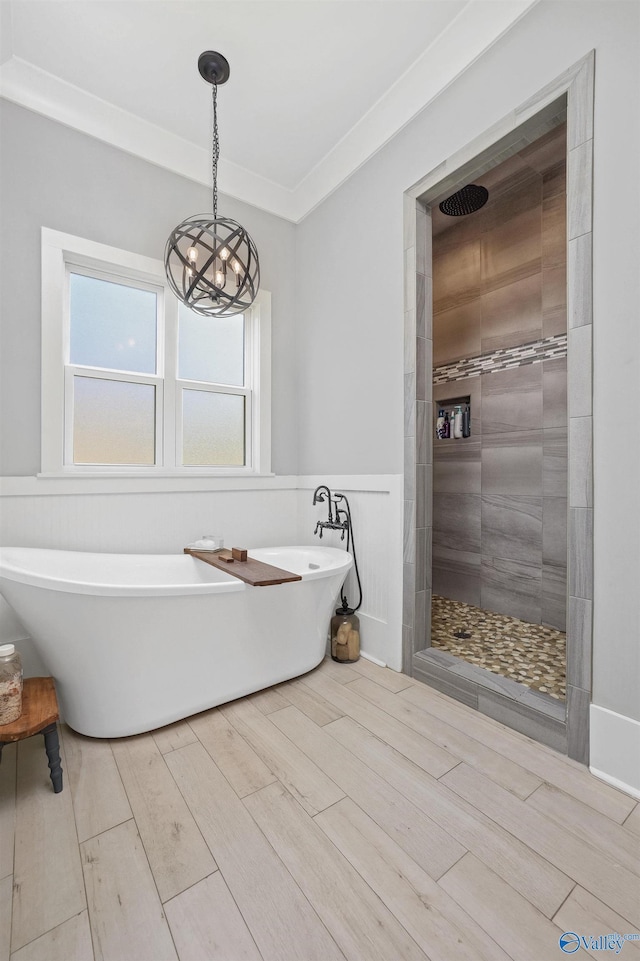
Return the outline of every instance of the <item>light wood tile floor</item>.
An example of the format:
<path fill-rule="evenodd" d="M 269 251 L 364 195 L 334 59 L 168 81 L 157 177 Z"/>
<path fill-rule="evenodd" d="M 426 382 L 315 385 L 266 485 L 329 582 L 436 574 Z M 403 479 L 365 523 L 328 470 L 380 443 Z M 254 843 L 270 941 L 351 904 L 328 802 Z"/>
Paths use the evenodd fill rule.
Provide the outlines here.
<path fill-rule="evenodd" d="M 52 793 L 41 737 L 5 747 L 0 774 L 0 961 L 362 961 L 559 961 L 559 937 L 568 929 L 586 937 L 640 932 L 640 804 L 591 776 L 584 767 L 417 682 L 362 660 L 348 667 L 328 661 L 306 676 L 149 734 L 107 742 L 85 738 L 62 726 L 63 793 Z M 623 944 L 622 959 L 640 961 L 640 938 Z M 603 958 L 603 952 L 580 949 L 580 954 Z"/>

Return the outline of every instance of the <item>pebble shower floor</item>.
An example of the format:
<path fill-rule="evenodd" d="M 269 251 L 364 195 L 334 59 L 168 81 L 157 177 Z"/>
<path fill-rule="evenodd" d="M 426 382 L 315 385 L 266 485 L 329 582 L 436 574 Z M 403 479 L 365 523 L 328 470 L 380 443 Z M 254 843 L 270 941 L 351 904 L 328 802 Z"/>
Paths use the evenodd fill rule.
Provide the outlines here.
<path fill-rule="evenodd" d="M 469 662 L 511 679 L 557 699 L 564 699 L 566 692 L 566 634 L 549 627 L 524 622 L 516 618 L 488 611 L 471 605 L 434 595 L 432 599 L 432 624 L 431 643 L 433 647 L 444 650 Z M 455 637 L 456 632 L 468 633 L 471 637 Z"/>

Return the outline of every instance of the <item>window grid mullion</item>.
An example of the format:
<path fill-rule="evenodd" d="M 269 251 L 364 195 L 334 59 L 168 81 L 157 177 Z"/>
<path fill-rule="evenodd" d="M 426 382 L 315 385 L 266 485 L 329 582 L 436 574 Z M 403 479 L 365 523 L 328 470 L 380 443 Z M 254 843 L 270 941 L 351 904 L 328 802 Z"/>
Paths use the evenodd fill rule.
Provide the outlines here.
<path fill-rule="evenodd" d="M 231 395 L 239 395 L 248 396 L 251 390 L 247 387 L 238 387 L 201 382 L 177 379 L 176 384 L 177 388 L 183 390 L 188 390 L 203 391 Z"/>
<path fill-rule="evenodd" d="M 72 376 L 88 377 L 97 379 L 112 380 L 125 383 L 134 383 L 147 384 L 157 386 L 162 383 L 162 378 L 157 375 L 138 374 L 132 372 L 69 364 L 64 367 Z"/>
<path fill-rule="evenodd" d="M 65 400 L 64 423 L 64 448 L 63 463 L 66 465 L 74 465 L 74 452 L 73 448 L 74 430 L 74 376 L 72 371 L 66 366 L 64 374 L 64 388 Z"/>
<path fill-rule="evenodd" d="M 178 398 L 178 391 L 176 385 L 178 358 L 178 316 L 177 301 L 165 290 L 163 294 L 163 426 L 164 448 L 164 466 L 168 468 L 174 468 L 181 465 L 177 440 L 177 435 L 180 421 L 177 408 Z"/>

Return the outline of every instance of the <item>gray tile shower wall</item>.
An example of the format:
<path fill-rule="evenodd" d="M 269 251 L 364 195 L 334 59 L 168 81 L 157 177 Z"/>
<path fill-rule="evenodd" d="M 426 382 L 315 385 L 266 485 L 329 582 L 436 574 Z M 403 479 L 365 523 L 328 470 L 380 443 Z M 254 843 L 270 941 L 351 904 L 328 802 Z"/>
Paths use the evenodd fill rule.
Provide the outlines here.
<path fill-rule="evenodd" d="M 548 158 L 564 156 L 566 130 L 561 126 L 533 153 L 510 165 L 511 174 L 488 186 L 495 203 L 451 225 L 434 211 L 433 250 L 434 357 L 432 438 L 439 406 L 454 398 L 470 397 L 471 437 L 433 441 L 433 593 L 565 631 L 566 627 L 568 460 L 565 163 L 547 163 Z"/>
<path fill-rule="evenodd" d="M 566 424 L 566 356 L 497 373 L 487 373 L 434 386 L 434 420 L 439 402 L 445 403 L 452 397 L 471 397 L 472 435 L 465 439 L 433 440 L 433 569 L 434 591 L 447 597 L 564 630 L 566 622 L 567 426 L 543 428 L 543 423 Z"/>

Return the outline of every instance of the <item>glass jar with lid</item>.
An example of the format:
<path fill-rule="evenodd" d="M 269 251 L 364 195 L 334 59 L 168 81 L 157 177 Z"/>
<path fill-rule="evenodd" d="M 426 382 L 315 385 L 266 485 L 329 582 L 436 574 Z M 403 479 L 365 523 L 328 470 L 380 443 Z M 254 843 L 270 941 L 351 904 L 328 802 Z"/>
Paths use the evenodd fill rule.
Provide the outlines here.
<path fill-rule="evenodd" d="M 336 610 L 335 615 L 331 620 L 331 656 L 333 660 L 345 663 L 352 663 L 358 660 L 360 656 L 360 627 L 359 620 L 354 610 L 348 607 L 345 600 L 342 607 Z"/>
<path fill-rule="evenodd" d="M 0 725 L 9 723 L 20 717 L 22 710 L 23 674 L 20 655 L 13 644 L 2 644 L 0 648 Z"/>

